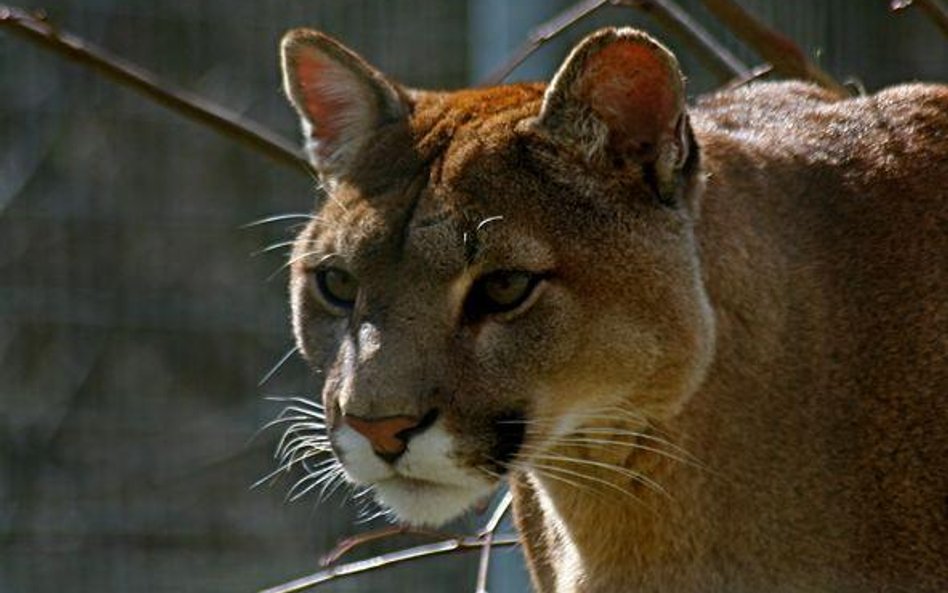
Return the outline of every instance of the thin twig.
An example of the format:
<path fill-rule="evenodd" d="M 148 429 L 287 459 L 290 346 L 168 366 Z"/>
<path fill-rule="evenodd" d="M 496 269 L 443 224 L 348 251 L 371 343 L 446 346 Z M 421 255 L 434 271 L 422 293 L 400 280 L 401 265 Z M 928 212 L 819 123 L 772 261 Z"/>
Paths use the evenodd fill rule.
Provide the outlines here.
<path fill-rule="evenodd" d="M 492 548 L 496 531 L 504 517 L 508 512 L 512 502 L 512 493 L 508 490 L 498 504 L 490 518 L 481 533 L 484 540 L 484 544 L 481 551 L 476 587 L 476 593 L 488 593 L 487 588 L 487 583 L 489 572 L 489 566 Z"/>
<path fill-rule="evenodd" d="M 586 0 L 575 5 L 533 30 L 526 41 L 513 53 L 511 57 L 485 79 L 484 85 L 499 84 L 519 65 L 546 43 L 574 24 L 608 4 L 639 9 L 649 14 L 666 30 L 682 39 L 721 81 L 748 76 L 749 68 L 722 45 L 672 0 Z"/>
<path fill-rule="evenodd" d="M 891 0 L 889 8 L 893 11 L 900 11 L 911 6 L 916 6 L 926 13 L 931 20 L 938 26 L 942 33 L 948 36 L 948 11 L 939 0 Z"/>
<path fill-rule="evenodd" d="M 849 96 L 847 89 L 808 59 L 798 45 L 786 36 L 763 23 L 746 10 L 732 0 L 701 0 L 707 9 L 736 35 L 751 47 L 773 66 L 775 72 L 785 76 L 810 80 L 842 96 Z"/>
<path fill-rule="evenodd" d="M 745 76 L 733 79 L 723 86 L 721 90 L 732 90 L 764 77 L 773 72 L 773 67 L 769 64 L 764 63 L 755 67 Z"/>
<path fill-rule="evenodd" d="M 518 66 L 543 45 L 577 22 L 609 3 L 612 0 L 585 0 L 576 4 L 530 32 L 527 41 L 523 44 L 499 67 L 483 80 L 483 85 L 493 85 L 500 84 Z"/>
<path fill-rule="evenodd" d="M 68 59 L 92 68 L 121 85 L 134 89 L 175 112 L 213 129 L 254 149 L 283 164 L 288 165 L 304 173 L 310 171 L 309 163 L 298 149 L 286 140 L 261 125 L 242 118 L 237 114 L 198 96 L 159 80 L 155 75 L 76 36 L 58 29 L 42 16 L 34 15 L 17 8 L 0 5 L 0 26 Z"/>
<path fill-rule="evenodd" d="M 425 557 L 465 552 L 481 548 L 486 544 L 482 537 L 469 536 L 462 538 L 450 539 L 384 554 L 368 559 L 335 566 L 275 587 L 260 591 L 260 593 L 295 593 L 333 580 L 358 574 Z M 519 540 L 515 535 L 494 536 L 491 546 L 498 547 L 513 546 L 518 544 Z"/>
<path fill-rule="evenodd" d="M 671 34 L 677 36 L 692 49 L 695 54 L 713 73 L 721 82 L 748 76 L 750 69 L 728 49 L 719 43 L 716 39 L 673 0 L 612 0 L 614 4 L 638 9 L 649 14 L 666 30 Z"/>
<path fill-rule="evenodd" d="M 451 534 L 432 530 L 417 529 L 407 525 L 393 525 L 348 537 L 338 542 L 334 548 L 320 559 L 320 566 L 327 567 L 335 563 L 343 556 L 358 547 L 370 542 L 402 535 L 420 535 L 435 538 L 445 538 Z M 450 539 L 457 539 L 462 536 L 454 536 Z"/>

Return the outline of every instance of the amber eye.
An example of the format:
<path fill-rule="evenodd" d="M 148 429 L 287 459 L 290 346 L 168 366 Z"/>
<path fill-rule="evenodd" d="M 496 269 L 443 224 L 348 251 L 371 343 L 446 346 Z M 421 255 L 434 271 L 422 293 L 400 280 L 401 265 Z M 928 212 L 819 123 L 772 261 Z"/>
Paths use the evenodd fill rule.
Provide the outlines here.
<path fill-rule="evenodd" d="M 358 293 L 358 281 L 348 272 L 338 267 L 324 267 L 315 271 L 315 283 L 322 299 L 330 306 L 339 309 L 348 310 L 353 307 Z"/>
<path fill-rule="evenodd" d="M 524 304 L 530 297 L 544 276 L 539 274 L 523 271 L 497 271 L 484 276 L 475 282 L 465 302 L 465 314 L 470 319 L 475 319 L 492 314 L 512 313 Z"/>

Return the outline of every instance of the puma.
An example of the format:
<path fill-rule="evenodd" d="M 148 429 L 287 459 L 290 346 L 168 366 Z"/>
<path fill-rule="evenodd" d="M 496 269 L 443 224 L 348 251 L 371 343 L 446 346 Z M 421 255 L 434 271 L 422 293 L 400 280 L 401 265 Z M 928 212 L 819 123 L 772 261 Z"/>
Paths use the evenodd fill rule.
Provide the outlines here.
<path fill-rule="evenodd" d="M 302 120 L 308 153 L 326 193 L 294 248 L 290 286 L 293 325 L 300 351 L 322 377 L 327 436 L 347 481 L 367 489 L 402 522 L 433 526 L 461 514 L 506 481 L 513 491 L 515 516 L 536 590 L 543 593 L 698 592 L 948 592 L 948 86 L 911 84 L 848 100 L 800 82 L 756 84 L 701 98 L 686 108 L 683 78 L 674 55 L 646 34 L 628 28 L 595 32 L 574 49 L 550 82 L 442 92 L 411 90 L 392 81 L 330 37 L 308 30 L 290 31 L 281 44 L 285 91 Z"/>

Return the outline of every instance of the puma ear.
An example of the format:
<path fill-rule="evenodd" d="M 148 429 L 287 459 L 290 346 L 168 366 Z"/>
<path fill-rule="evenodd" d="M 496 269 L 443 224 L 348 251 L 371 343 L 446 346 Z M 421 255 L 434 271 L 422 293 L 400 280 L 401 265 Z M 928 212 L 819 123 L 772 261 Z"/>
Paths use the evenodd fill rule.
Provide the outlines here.
<path fill-rule="evenodd" d="M 589 161 L 624 163 L 630 161 L 653 167 L 660 187 L 671 184 L 688 156 L 690 134 L 684 109 L 684 81 L 676 59 L 670 51 L 643 32 L 627 28 L 602 30 L 588 37 L 575 48 L 555 75 L 547 90 L 535 128 L 556 141 L 574 145 Z"/>
<path fill-rule="evenodd" d="M 353 52 L 322 33 L 305 29 L 297 29 L 285 34 L 281 44 L 283 83 L 285 91 L 301 118 L 307 151 L 314 166 L 321 175 L 335 177 L 343 175 L 353 166 L 365 144 L 379 128 L 387 123 L 406 117 L 409 107 L 400 89 Z"/>

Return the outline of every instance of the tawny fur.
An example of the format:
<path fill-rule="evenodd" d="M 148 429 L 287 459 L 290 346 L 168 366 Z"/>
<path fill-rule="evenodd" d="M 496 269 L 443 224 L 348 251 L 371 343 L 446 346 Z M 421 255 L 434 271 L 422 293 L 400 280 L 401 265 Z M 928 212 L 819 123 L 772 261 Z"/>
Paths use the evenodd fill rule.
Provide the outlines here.
<path fill-rule="evenodd" d="M 381 124 L 344 169 L 331 171 L 331 194 L 297 244 L 291 286 L 296 334 L 307 358 L 326 374 L 325 399 L 330 416 L 350 407 L 362 415 L 420 414 L 435 405 L 461 447 L 458 464 L 482 464 L 492 415 L 515 406 L 529 410 L 527 442 L 511 475 L 517 521 L 537 590 L 542 593 L 944 592 L 948 581 L 948 87 L 916 83 L 845 101 L 804 83 L 759 84 L 702 98 L 687 111 L 693 143 L 686 168 L 680 128 L 656 128 L 662 140 L 646 158 L 660 159 L 662 145 L 672 152 L 659 185 L 674 186 L 673 171 L 684 171 L 672 206 L 659 204 L 639 162 L 591 158 L 604 144 L 599 119 L 558 135 L 542 125 L 543 85 L 520 85 L 445 93 L 403 91 L 411 116 Z M 467 326 L 458 321 L 458 305 L 479 270 L 552 265 L 556 273 L 528 313 L 508 322 Z M 311 291 L 312 260 L 336 254 L 361 278 L 364 294 L 348 324 L 325 317 Z M 354 365 L 339 352 L 359 350 L 348 330 L 370 322 L 383 336 L 371 355 Z M 487 261 L 470 265 L 464 247 L 480 229 Z M 550 426 L 571 420 L 568 442 Z M 608 444 L 610 433 L 641 447 Z M 645 475 L 637 480 L 604 464 Z M 477 225 L 495 215 L 504 217 L 484 229 Z"/>

